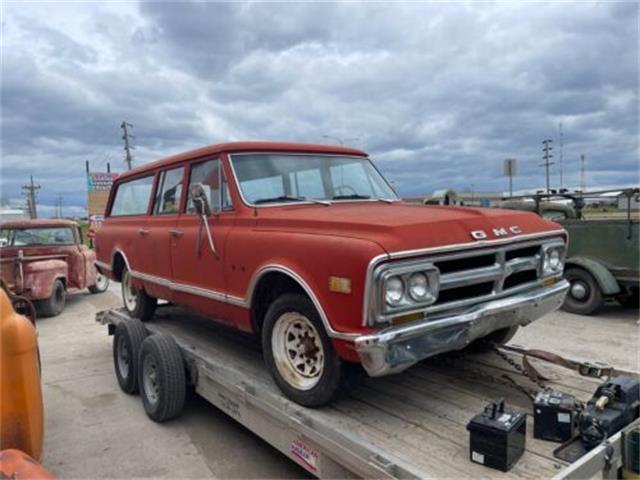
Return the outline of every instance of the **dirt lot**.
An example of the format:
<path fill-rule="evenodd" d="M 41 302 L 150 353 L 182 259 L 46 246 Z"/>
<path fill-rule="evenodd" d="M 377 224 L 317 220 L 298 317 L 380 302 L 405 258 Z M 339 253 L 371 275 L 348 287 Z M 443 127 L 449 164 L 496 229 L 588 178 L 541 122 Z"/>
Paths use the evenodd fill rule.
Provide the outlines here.
<path fill-rule="evenodd" d="M 147 419 L 137 396 L 128 396 L 119 390 L 112 368 L 111 339 L 106 333 L 106 328 L 95 323 L 95 311 L 120 305 L 119 286 L 115 283 L 108 292 L 100 295 L 81 294 L 69 298 L 67 309 L 60 317 L 39 320 L 38 324 L 42 357 L 46 423 L 44 465 L 60 478 L 120 478 L 141 477 L 192 478 L 212 477 L 235 478 L 300 478 L 309 475 L 263 441 L 212 406 L 198 398 L 191 399 L 179 419 L 160 426 Z M 560 312 L 550 315 L 519 332 L 512 343 L 551 350 L 569 356 L 606 361 L 622 368 L 640 370 L 638 342 L 638 313 L 611 304 L 597 317 L 583 317 Z"/>

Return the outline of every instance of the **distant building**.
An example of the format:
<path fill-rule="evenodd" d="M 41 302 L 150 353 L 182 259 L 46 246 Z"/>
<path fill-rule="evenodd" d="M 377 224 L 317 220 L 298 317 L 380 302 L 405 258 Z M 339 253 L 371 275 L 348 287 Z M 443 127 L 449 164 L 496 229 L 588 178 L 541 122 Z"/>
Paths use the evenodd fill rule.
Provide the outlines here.
<path fill-rule="evenodd" d="M 28 215 L 26 213 L 24 209 L 15 207 L 7 206 L 0 206 L 0 221 L 8 221 L 13 220 L 28 219 Z"/>
<path fill-rule="evenodd" d="M 494 206 L 500 202 L 504 197 L 504 192 L 461 191 L 455 191 L 451 189 L 441 189 L 433 192 L 432 195 L 425 198 L 424 203 L 446 205 L 457 205 L 478 206 L 487 207 Z"/>

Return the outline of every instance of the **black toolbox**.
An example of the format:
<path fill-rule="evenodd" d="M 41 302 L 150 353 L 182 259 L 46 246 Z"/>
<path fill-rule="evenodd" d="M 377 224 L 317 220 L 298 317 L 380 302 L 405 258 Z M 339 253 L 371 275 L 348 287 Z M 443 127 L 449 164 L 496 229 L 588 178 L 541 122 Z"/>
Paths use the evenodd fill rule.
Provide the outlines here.
<path fill-rule="evenodd" d="M 564 442 L 572 438 L 575 432 L 577 412 L 576 406 L 577 402 L 574 396 L 560 392 L 549 390 L 538 392 L 535 398 L 534 403 L 534 438 L 558 442 Z"/>
<path fill-rule="evenodd" d="M 471 461 L 496 469 L 504 471 L 510 470 L 522 455 L 525 449 L 526 427 L 526 413 L 516 411 L 506 406 L 503 399 L 487 405 L 483 412 L 473 417 L 467 426 L 470 433 L 470 457 Z"/>

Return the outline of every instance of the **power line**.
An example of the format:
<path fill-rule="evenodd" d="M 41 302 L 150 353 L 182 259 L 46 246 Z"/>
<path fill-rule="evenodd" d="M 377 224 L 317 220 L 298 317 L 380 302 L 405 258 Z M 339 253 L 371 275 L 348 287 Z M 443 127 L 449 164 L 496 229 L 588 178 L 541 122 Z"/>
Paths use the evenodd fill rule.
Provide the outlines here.
<path fill-rule="evenodd" d="M 586 190 L 585 166 L 585 156 L 583 153 L 581 156 L 581 164 L 580 183 L 580 187 L 583 194 Z"/>
<path fill-rule="evenodd" d="M 123 134 L 122 139 L 124 140 L 125 160 L 128 166 L 128 170 L 131 170 L 132 166 L 132 159 L 131 150 L 135 148 L 130 145 L 130 139 L 136 138 L 128 132 L 128 127 L 132 128 L 133 125 L 123 120 L 121 126 L 123 130 Z"/>
<path fill-rule="evenodd" d="M 551 145 L 552 141 L 551 139 L 546 139 L 542 142 L 544 146 L 543 151 L 544 155 L 543 156 L 544 163 L 538 166 L 545 167 L 546 183 L 546 193 L 549 194 L 550 192 L 550 166 L 554 164 L 554 162 L 550 162 L 550 159 L 554 156 L 549 153 L 553 149 Z"/>
<path fill-rule="evenodd" d="M 24 193 L 27 198 L 27 208 L 29 215 L 31 219 L 37 219 L 37 214 L 36 197 L 37 191 L 42 187 L 38 184 L 35 184 L 33 180 L 33 175 L 30 178 L 30 183 L 21 187 Z"/>

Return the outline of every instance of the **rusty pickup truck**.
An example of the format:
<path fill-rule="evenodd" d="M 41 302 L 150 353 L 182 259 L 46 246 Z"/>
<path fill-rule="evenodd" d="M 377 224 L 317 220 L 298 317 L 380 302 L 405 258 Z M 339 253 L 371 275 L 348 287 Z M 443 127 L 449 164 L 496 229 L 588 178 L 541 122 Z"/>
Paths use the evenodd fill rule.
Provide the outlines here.
<path fill-rule="evenodd" d="M 12 292 L 33 301 L 40 316 L 54 316 L 60 314 L 64 308 L 67 294 L 86 288 L 92 293 L 100 293 L 107 290 L 109 279 L 97 272 L 95 265 L 95 253 L 83 244 L 81 230 L 77 223 L 69 220 L 55 219 L 23 220 L 0 223 L 0 278 L 5 286 Z"/>

